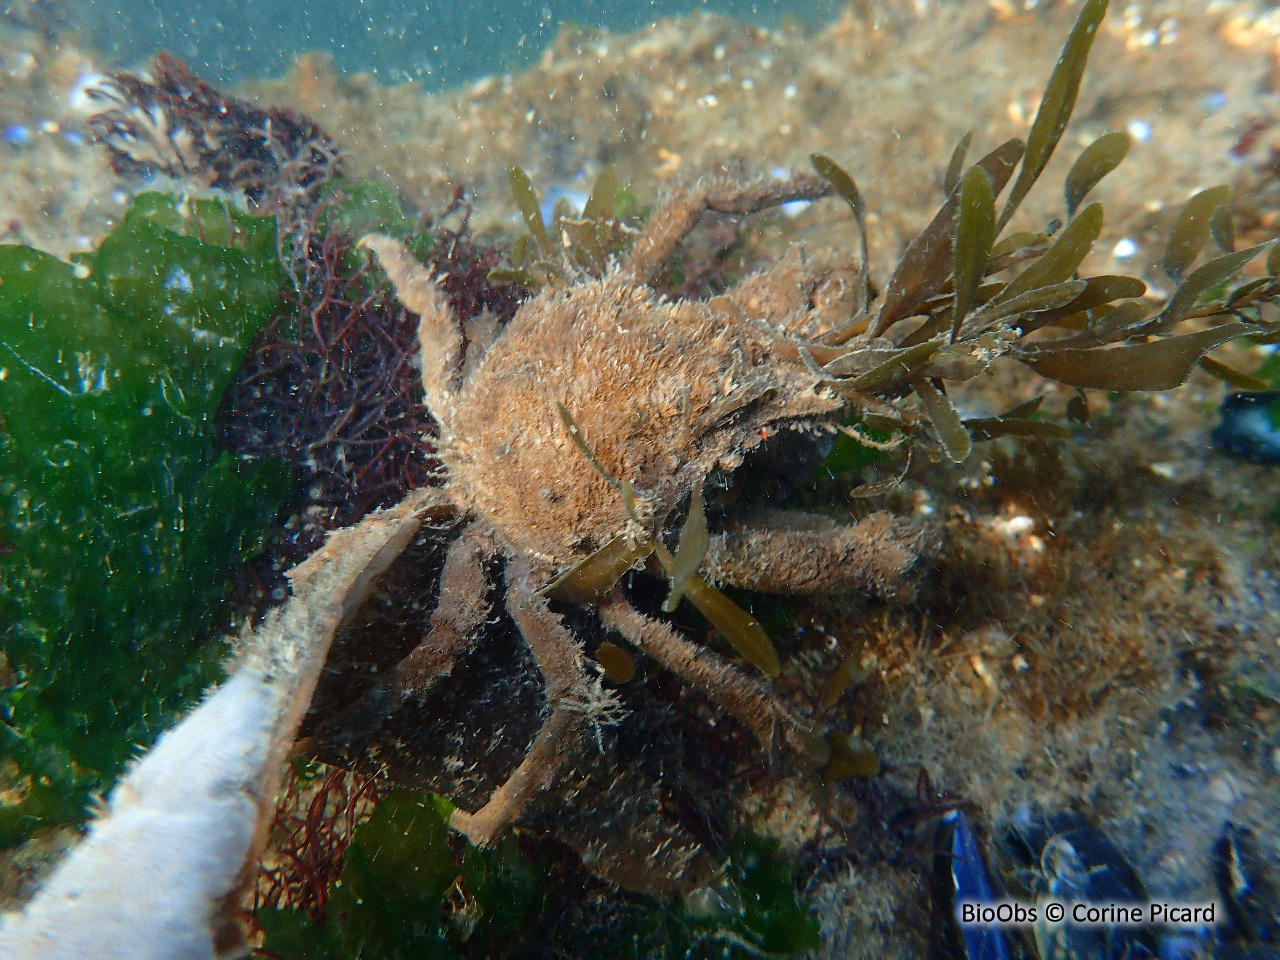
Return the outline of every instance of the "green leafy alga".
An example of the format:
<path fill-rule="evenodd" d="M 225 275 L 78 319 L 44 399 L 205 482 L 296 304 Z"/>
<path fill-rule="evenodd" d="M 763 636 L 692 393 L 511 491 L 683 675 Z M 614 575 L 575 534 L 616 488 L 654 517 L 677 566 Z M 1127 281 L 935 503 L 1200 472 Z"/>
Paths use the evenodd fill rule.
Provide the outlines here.
<path fill-rule="evenodd" d="M 286 960 L 459 960 L 463 955 L 499 956 L 499 944 L 527 930 L 543 911 L 548 890 L 543 869 L 522 854 L 518 840 L 509 832 L 488 850 L 469 846 L 455 851 L 447 824 L 449 802 L 429 795 L 399 789 L 393 790 L 355 832 L 345 852 L 340 879 L 330 887 L 324 922 L 316 923 L 298 910 L 259 910 L 258 920 L 264 931 L 264 950 Z M 466 902 L 465 916 L 447 915 L 444 903 L 452 896 Z"/>
<path fill-rule="evenodd" d="M 224 648 L 210 639 L 232 567 L 260 550 L 267 526 L 287 497 L 292 482 L 282 465 L 252 463 L 217 449 L 214 414 L 252 336 L 277 311 L 285 276 L 278 262 L 275 219 L 252 217 L 217 200 L 184 200 L 144 193 L 98 249 L 70 264 L 27 246 L 0 246 L 0 624 L 8 666 L 0 693 L 0 755 L 9 758 L 2 773 L 21 802 L 0 807 L 0 844 L 16 843 L 38 825 L 78 819 L 91 792 L 104 788 L 130 755 L 149 744 L 183 706 L 216 679 Z"/>
<path fill-rule="evenodd" d="M 554 880 L 548 869 L 522 851 L 519 840 L 509 831 L 491 849 L 453 843 L 447 823 L 451 804 L 442 798 L 395 788 L 354 833 L 345 853 L 340 878 L 330 886 L 323 920 L 315 921 L 298 909 L 259 910 L 256 917 L 264 933 L 263 954 L 286 960 L 461 960 L 466 957 L 507 958 L 554 955 L 586 955 L 639 960 L 694 960 L 712 957 L 737 960 L 766 956 L 784 957 L 819 946 L 819 925 L 797 899 L 793 864 L 779 854 L 777 842 L 745 831 L 732 840 L 725 868 L 714 883 L 684 904 L 628 896 L 626 908 L 619 902 L 606 928 L 579 929 L 555 908 Z"/>

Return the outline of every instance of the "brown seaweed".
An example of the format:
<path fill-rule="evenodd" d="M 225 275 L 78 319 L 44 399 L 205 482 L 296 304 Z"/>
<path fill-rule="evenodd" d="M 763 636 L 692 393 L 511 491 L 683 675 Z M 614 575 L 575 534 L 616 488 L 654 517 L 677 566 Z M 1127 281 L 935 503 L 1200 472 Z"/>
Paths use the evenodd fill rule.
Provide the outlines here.
<path fill-rule="evenodd" d="M 906 393 L 916 396 L 933 438 L 951 460 L 964 461 L 974 441 L 1002 435 L 1061 437 L 1065 428 L 1023 415 L 962 419 L 947 395 L 946 384 L 970 379 L 1006 356 L 1065 386 L 1113 391 L 1167 390 L 1180 385 L 1197 366 L 1237 386 L 1261 382 L 1205 354 L 1245 334 L 1269 338 L 1279 331 L 1255 308 L 1280 297 L 1280 256 L 1273 241 L 1236 251 L 1228 187 L 1201 190 L 1184 206 L 1171 232 L 1161 265 L 1179 284 L 1161 307 L 1151 308 L 1143 281 L 1124 275 L 1080 276 L 1081 268 L 1101 234 L 1104 216 L 1100 202 L 1079 207 L 1091 190 L 1123 160 L 1130 142 L 1124 133 L 1105 134 L 1087 147 L 1068 173 L 1063 193 L 1070 219 L 1064 227 L 1052 222 L 1041 232 L 1020 231 L 1000 240 L 999 234 L 1042 173 L 1071 117 L 1092 39 L 1107 8 L 1105 0 L 1085 3 L 1052 75 L 1025 149 L 1019 141 L 1009 141 L 960 174 L 971 140 L 967 137 L 954 151 L 947 176 L 948 197 L 927 227 L 912 241 L 894 269 L 878 311 L 869 324 L 852 323 L 839 334 L 792 348 L 860 413 L 880 417 Z M 853 207 L 860 236 L 865 228 L 861 197 L 848 174 L 827 156 L 814 155 L 814 166 Z M 1269 276 L 1230 286 L 1239 273 L 1266 251 Z M 994 203 L 1017 167 L 1017 176 L 998 220 Z M 898 429 L 918 438 L 920 424 L 899 418 Z M 1221 255 L 1198 262 L 1211 236 Z M 1028 336 L 1050 328 L 1062 330 L 1062 336 Z M 831 356 L 831 344 L 841 345 L 844 354 Z"/>

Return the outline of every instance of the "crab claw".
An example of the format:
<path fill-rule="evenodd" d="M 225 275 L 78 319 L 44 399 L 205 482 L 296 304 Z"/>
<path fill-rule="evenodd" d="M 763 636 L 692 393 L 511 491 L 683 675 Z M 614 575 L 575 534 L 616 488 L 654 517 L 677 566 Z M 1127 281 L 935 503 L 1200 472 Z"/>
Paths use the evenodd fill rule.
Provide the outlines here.
<path fill-rule="evenodd" d="M 202 960 L 241 955 L 247 947 L 240 898 L 253 880 L 280 784 L 282 763 L 306 711 L 333 638 L 348 613 L 353 612 L 373 581 L 404 549 L 429 512 L 441 506 L 432 491 L 420 491 L 399 505 L 331 535 L 323 548 L 289 573 L 294 597 L 242 640 L 232 675 L 138 761 L 111 794 L 103 815 L 91 825 L 87 836 L 23 910 L 0 919 L 0 956 L 10 960 L 54 960 L 93 957 L 103 960 Z"/>
<path fill-rule="evenodd" d="M 463 340 L 458 321 L 454 316 L 438 277 L 416 260 L 404 243 L 386 235 L 369 234 L 359 239 L 358 248 L 371 250 L 393 286 L 400 301 L 411 311 L 419 315 L 419 340 L 421 351 L 422 378 L 427 406 L 444 428 L 448 426 L 452 398 L 457 389 L 463 351 Z"/>

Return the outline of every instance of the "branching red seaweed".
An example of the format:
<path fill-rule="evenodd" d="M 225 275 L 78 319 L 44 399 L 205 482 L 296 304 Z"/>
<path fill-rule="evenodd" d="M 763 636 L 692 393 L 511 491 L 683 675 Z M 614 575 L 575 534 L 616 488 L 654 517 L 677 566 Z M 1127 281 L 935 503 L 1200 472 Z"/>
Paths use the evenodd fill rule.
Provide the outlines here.
<path fill-rule="evenodd" d="M 418 361 L 417 318 L 396 301 L 387 283 L 354 248 L 354 240 L 327 215 L 342 194 L 337 192 L 302 220 L 292 268 L 298 285 L 286 294 L 281 315 L 258 335 L 219 413 L 222 440 L 230 449 L 260 459 L 278 458 L 290 464 L 297 474 L 299 494 L 281 551 L 288 562 L 296 562 L 318 546 L 326 530 L 354 523 L 370 511 L 399 501 L 409 490 L 433 483 L 438 465 L 434 457 L 434 421 L 423 404 Z M 459 195 L 440 219 L 461 211 L 461 223 L 455 228 L 436 227 L 433 220 L 418 225 L 418 244 L 432 243 L 424 260 L 440 278 L 458 317 L 468 318 L 487 312 L 502 324 L 513 315 L 520 301 L 514 288 L 489 284 L 488 273 L 501 257 L 496 249 L 479 245 L 469 235 L 465 206 Z"/>
<path fill-rule="evenodd" d="M 344 854 L 357 826 L 364 820 L 389 789 L 383 779 L 334 768 L 320 779 L 305 786 L 293 777 L 278 804 L 273 825 L 272 859 L 260 867 L 259 881 L 254 890 L 253 911 L 283 909 L 301 910 L 314 922 L 323 922 L 330 888 L 341 872 Z"/>
<path fill-rule="evenodd" d="M 183 61 L 163 52 L 156 57 L 151 80 L 122 71 L 87 92 L 104 107 L 88 121 L 96 141 L 111 149 L 113 168 L 119 173 L 148 174 L 158 172 L 203 183 L 212 188 L 243 192 L 248 199 L 269 209 L 304 211 L 314 206 L 322 184 L 341 176 L 341 153 L 315 121 L 285 108 L 264 109 L 234 97 L 228 97 L 194 75 Z"/>

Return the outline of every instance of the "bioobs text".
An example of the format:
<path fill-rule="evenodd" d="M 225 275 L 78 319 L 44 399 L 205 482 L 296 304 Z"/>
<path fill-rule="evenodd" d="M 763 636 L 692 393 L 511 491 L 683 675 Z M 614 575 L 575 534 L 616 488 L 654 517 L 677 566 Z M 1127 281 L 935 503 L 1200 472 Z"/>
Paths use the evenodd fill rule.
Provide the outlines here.
<path fill-rule="evenodd" d="M 1156 901 L 1144 904 L 1094 904 L 1081 902 L 1068 904 L 1052 901 L 1036 904 L 1023 904 L 1013 900 L 993 903 L 963 902 L 956 904 L 957 918 L 962 925 L 1012 925 L 1035 924 L 1042 918 L 1050 924 L 1068 922 L 1077 925 L 1123 926 L 1157 924 L 1187 926 L 1212 926 L 1216 921 L 1216 904 L 1175 904 Z"/>

